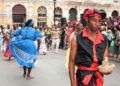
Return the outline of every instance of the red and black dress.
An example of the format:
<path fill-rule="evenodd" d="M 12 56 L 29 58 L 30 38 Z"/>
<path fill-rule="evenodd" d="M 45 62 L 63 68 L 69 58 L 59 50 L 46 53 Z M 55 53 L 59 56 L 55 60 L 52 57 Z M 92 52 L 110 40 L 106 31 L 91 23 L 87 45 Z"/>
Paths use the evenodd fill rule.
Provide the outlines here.
<path fill-rule="evenodd" d="M 77 48 L 77 53 L 75 61 L 75 65 L 76 64 L 78 68 L 76 73 L 77 85 L 78 86 L 103 86 L 103 74 L 99 72 L 98 67 L 98 66 L 102 64 L 104 54 L 107 44 L 107 38 L 99 32 L 97 34 L 96 32 L 96 37 L 95 41 L 93 41 L 89 39 L 90 35 L 88 29 L 86 28 L 84 28 L 82 32 L 79 34 L 77 34 L 77 44 L 78 50 Z"/>

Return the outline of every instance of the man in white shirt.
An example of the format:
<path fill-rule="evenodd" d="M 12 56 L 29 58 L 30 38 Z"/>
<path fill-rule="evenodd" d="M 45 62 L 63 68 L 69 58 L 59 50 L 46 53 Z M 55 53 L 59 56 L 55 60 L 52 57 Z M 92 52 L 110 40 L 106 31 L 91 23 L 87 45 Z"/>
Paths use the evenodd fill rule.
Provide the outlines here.
<path fill-rule="evenodd" d="M 55 49 L 56 54 L 57 53 L 59 49 L 60 37 L 60 28 L 56 27 L 52 30 L 52 45 L 53 49 Z"/>

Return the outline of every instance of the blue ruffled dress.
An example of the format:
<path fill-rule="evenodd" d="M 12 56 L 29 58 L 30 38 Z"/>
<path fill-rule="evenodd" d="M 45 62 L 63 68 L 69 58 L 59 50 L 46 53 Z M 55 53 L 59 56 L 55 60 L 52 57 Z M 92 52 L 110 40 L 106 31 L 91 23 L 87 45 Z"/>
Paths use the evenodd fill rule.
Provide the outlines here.
<path fill-rule="evenodd" d="M 39 31 L 31 27 L 24 27 L 24 28 L 17 30 L 14 34 L 14 35 L 11 40 L 10 43 L 9 48 L 10 46 L 10 50 L 13 56 L 19 65 L 24 66 L 30 68 L 28 67 L 33 67 L 35 62 L 37 58 L 37 49 L 34 43 L 34 41 L 35 41 L 41 37 L 39 36 L 41 36 Z"/>

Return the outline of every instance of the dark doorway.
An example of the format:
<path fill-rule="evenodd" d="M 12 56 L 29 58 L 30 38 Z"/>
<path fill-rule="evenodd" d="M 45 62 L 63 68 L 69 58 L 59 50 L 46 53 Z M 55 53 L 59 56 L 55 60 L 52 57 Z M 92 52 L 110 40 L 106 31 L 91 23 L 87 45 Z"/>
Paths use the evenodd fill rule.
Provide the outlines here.
<path fill-rule="evenodd" d="M 61 22 L 60 21 L 60 20 L 62 17 L 62 9 L 60 7 L 56 7 L 55 10 L 55 21 Z"/>
<path fill-rule="evenodd" d="M 26 18 L 26 9 L 23 5 L 19 4 L 17 5 L 15 5 L 12 9 L 12 19 L 14 24 L 21 24 L 25 22 Z"/>
<path fill-rule="evenodd" d="M 75 8 L 71 8 L 69 11 L 69 20 L 77 20 L 77 10 Z"/>

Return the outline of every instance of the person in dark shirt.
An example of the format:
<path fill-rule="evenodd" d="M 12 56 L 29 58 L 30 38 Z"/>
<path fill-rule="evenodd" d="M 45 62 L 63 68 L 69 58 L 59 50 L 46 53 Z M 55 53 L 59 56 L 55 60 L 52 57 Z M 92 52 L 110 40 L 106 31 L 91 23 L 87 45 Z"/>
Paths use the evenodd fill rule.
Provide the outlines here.
<path fill-rule="evenodd" d="M 100 31 L 100 22 L 101 16 L 99 12 L 97 10 L 93 9 L 87 9 L 86 12 L 84 12 L 83 18 L 86 20 L 87 24 L 82 31 L 82 32 L 75 34 L 73 38 L 71 40 L 71 48 L 69 58 L 69 62 L 68 66 L 70 79 L 71 83 L 71 86 L 103 86 L 103 74 L 99 71 L 98 67 L 101 65 L 103 60 L 107 62 L 108 62 L 108 45 L 106 36 L 102 35 Z"/>

